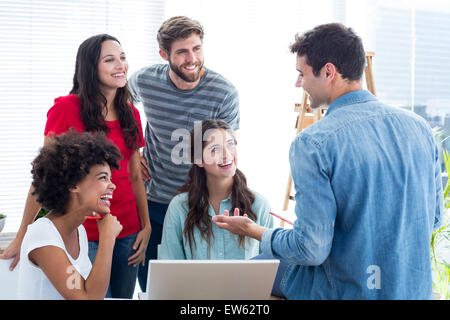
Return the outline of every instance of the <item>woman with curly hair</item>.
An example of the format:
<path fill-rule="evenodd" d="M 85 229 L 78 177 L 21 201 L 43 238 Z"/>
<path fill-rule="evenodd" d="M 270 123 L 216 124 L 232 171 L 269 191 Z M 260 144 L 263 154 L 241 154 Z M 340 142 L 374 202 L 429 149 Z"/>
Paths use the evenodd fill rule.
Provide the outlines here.
<path fill-rule="evenodd" d="M 72 131 L 58 136 L 44 146 L 32 163 L 33 194 L 41 205 L 50 211 L 46 216 L 37 220 L 28 227 L 22 243 L 19 270 L 18 299 L 103 299 L 108 289 L 114 243 L 122 228 L 116 217 L 110 214 L 110 200 L 116 187 L 111 180 L 111 169 L 118 169 L 118 162 L 120 158 L 120 152 L 103 134 L 93 135 L 89 133 L 82 134 Z M 85 220 L 93 215 L 104 216 L 97 223 L 99 235 L 99 249 L 93 266 L 89 258 L 86 231 L 82 224 Z"/>
<path fill-rule="evenodd" d="M 245 215 L 260 225 L 271 229 L 273 223 L 269 204 L 263 196 L 249 189 L 244 174 L 237 167 L 236 140 L 229 125 L 224 120 L 205 120 L 191 131 L 190 140 L 190 153 L 193 164 L 188 174 L 186 182 L 179 190 L 179 194 L 174 197 L 170 203 L 164 221 L 162 239 L 158 254 L 158 259 L 249 259 L 257 256 L 260 252 L 259 242 L 247 237 L 234 235 L 218 227 L 212 223 L 212 216 L 232 213 L 238 215 Z M 202 147 L 196 155 L 198 142 Z"/>
<path fill-rule="evenodd" d="M 137 266 L 144 262 L 146 249 L 151 232 L 145 188 L 141 176 L 139 150 L 145 144 L 142 133 L 142 127 L 138 110 L 132 104 L 132 98 L 127 85 L 128 63 L 124 52 L 118 40 L 110 35 L 100 34 L 89 38 L 80 45 L 77 53 L 73 86 L 69 95 L 57 98 L 54 105 L 49 109 L 44 134 L 44 146 L 55 136 L 65 132 L 72 127 L 78 131 L 105 132 L 119 149 L 123 159 L 119 162 L 120 169 L 113 171 L 112 180 L 116 187 L 115 196 L 111 201 L 111 214 L 117 217 L 123 228 L 117 239 L 113 256 L 110 287 L 107 296 L 115 298 L 131 298 L 135 289 Z M 22 239 L 28 225 L 33 222 L 40 208 L 33 193 L 33 186 L 28 195 L 20 228 L 15 239 L 4 253 L 3 258 L 15 258 L 10 268 L 14 268 L 17 263 Z M 89 241 L 89 255 L 93 262 L 99 245 L 99 236 L 95 221 L 87 220 L 84 224 Z"/>

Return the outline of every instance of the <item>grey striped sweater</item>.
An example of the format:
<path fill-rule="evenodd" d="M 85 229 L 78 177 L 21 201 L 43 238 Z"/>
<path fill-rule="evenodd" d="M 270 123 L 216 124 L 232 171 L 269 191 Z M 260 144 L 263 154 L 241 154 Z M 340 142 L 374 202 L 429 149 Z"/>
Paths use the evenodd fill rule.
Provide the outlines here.
<path fill-rule="evenodd" d="M 187 148 L 186 144 L 189 140 L 184 139 L 183 133 L 189 132 L 194 126 L 194 122 L 209 119 L 221 119 L 225 121 L 235 130 L 239 129 L 239 123 L 240 117 L 238 92 L 229 81 L 219 74 L 209 69 L 205 72 L 197 86 L 191 90 L 180 90 L 174 86 L 169 77 L 169 64 L 158 64 L 139 70 L 131 76 L 128 83 L 136 101 L 143 104 L 147 122 L 145 133 L 146 146 L 144 150 L 144 155 L 147 161 L 152 179 L 146 184 L 148 200 L 168 204 L 180 186 L 185 182 L 186 176 L 191 164 L 183 161 L 185 154 L 179 149 Z"/>

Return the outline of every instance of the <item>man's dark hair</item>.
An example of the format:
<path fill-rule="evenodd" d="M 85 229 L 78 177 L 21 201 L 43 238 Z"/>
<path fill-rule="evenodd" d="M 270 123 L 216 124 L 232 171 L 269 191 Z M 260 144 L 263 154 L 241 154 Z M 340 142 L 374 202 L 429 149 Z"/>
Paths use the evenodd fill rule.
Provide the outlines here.
<path fill-rule="evenodd" d="M 361 80 L 364 71 L 365 61 L 365 53 L 362 42 L 360 37 L 355 34 L 352 29 L 338 23 L 331 23 L 317 26 L 313 29 L 295 37 L 295 41 L 290 47 L 291 52 L 301 56 L 305 55 L 307 64 L 311 66 L 315 76 L 319 75 L 320 71 L 325 64 L 329 62 L 335 66 L 344 79 L 352 80 Z"/>
<path fill-rule="evenodd" d="M 111 170 L 120 168 L 118 162 L 121 157 L 119 149 L 107 138 L 103 132 L 91 133 L 80 133 L 72 129 L 66 133 L 62 134 L 51 139 L 50 143 L 40 149 L 38 156 L 33 160 L 31 173 L 33 178 L 32 185 L 34 188 L 33 195 L 37 195 L 37 202 L 41 204 L 44 208 L 59 214 L 66 214 L 66 206 L 70 197 L 69 190 L 73 188 L 88 175 L 92 166 L 106 163 L 110 166 Z"/>
<path fill-rule="evenodd" d="M 176 40 L 181 39 L 186 39 L 194 32 L 203 40 L 204 31 L 202 25 L 197 21 L 184 16 L 175 16 L 165 21 L 160 28 L 157 35 L 157 40 L 160 48 L 168 53 L 170 53 L 172 43 Z"/>

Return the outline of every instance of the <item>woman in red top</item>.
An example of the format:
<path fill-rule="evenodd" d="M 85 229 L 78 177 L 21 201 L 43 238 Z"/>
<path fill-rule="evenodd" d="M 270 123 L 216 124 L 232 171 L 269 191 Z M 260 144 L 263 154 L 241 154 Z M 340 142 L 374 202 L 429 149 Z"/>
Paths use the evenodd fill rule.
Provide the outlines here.
<path fill-rule="evenodd" d="M 141 176 L 139 150 L 145 144 L 142 132 L 142 126 L 138 110 L 132 104 L 132 98 L 127 85 L 128 62 L 118 40 L 112 36 L 101 34 L 89 38 L 82 43 L 78 50 L 72 90 L 69 95 L 57 98 L 47 114 L 44 143 L 45 146 L 51 137 L 65 132 L 72 127 L 79 131 L 103 131 L 121 151 L 122 157 L 119 170 L 113 170 L 112 181 L 117 187 L 111 200 L 111 214 L 117 217 L 123 227 L 115 243 L 109 287 L 107 297 L 120 298 L 132 298 L 135 287 L 137 266 L 144 263 L 146 249 L 151 231 L 145 189 Z M 26 203 L 22 223 L 16 238 L 3 255 L 7 258 L 16 257 L 12 267 L 17 263 L 19 248 L 28 225 L 34 221 L 39 208 L 31 187 Z M 96 221 L 86 220 L 84 224 L 89 239 L 89 257 L 94 261 L 98 246 L 98 231 Z"/>

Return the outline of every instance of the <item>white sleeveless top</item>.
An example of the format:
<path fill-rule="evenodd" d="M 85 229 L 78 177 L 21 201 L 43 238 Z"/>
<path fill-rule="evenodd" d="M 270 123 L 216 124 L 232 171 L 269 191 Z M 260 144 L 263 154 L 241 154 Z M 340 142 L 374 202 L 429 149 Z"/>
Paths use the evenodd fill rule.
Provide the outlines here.
<path fill-rule="evenodd" d="M 46 300 L 65 299 L 56 289 L 44 273 L 39 267 L 29 260 L 28 254 L 34 249 L 46 246 L 55 246 L 63 249 L 72 265 L 86 281 L 92 268 L 92 264 L 88 256 L 88 241 L 85 229 L 81 224 L 78 228 L 78 234 L 80 251 L 77 259 L 73 259 L 67 251 L 62 238 L 58 230 L 50 219 L 43 217 L 28 226 L 25 236 L 22 243 L 20 253 L 18 290 L 17 295 L 18 299 L 31 300 Z M 72 282 L 69 276 L 67 286 L 76 285 L 76 279 Z M 74 273 L 73 269 L 67 271 L 69 275 Z"/>

